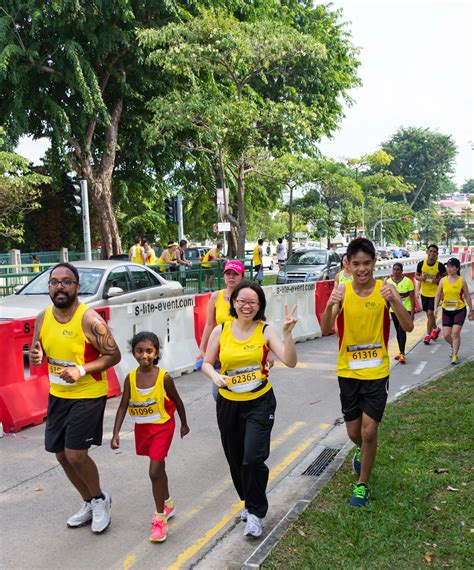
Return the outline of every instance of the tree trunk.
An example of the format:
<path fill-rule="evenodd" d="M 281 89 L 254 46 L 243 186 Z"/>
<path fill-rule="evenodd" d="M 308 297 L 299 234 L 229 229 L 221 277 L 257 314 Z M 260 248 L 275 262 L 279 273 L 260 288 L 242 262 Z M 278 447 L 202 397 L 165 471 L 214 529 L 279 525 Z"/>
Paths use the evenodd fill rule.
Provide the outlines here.
<path fill-rule="evenodd" d="M 237 181 L 237 204 L 239 228 L 237 239 L 237 255 L 240 259 L 245 257 L 245 241 L 246 237 L 245 216 L 245 204 L 244 200 L 245 194 L 245 183 L 244 164 L 240 164 L 239 167 Z"/>
<path fill-rule="evenodd" d="M 110 255 L 118 253 L 122 253 L 121 241 L 115 214 L 113 210 L 112 202 L 111 183 L 111 177 L 103 181 L 93 181 L 92 185 L 94 189 L 93 196 L 99 197 L 94 200 L 94 205 L 97 209 L 99 217 L 99 226 L 101 231 L 102 259 L 109 259 Z"/>
<path fill-rule="evenodd" d="M 287 256 L 290 257 L 293 251 L 293 186 L 289 186 L 290 193 L 289 204 L 289 233 L 288 248 L 288 252 Z"/>

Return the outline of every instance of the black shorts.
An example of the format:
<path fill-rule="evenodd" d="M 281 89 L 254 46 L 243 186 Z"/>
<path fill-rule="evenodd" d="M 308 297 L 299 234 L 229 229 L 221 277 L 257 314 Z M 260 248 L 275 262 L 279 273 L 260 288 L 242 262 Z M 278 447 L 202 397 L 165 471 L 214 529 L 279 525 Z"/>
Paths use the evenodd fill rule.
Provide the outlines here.
<path fill-rule="evenodd" d="M 442 327 L 453 327 L 454 325 L 463 326 L 465 320 L 467 315 L 467 311 L 466 306 L 462 309 L 451 311 L 442 310 Z"/>
<path fill-rule="evenodd" d="M 422 307 L 423 311 L 427 312 L 428 311 L 434 311 L 434 297 L 429 297 L 422 295 L 421 294 Z"/>
<path fill-rule="evenodd" d="M 45 432 L 45 447 L 47 451 L 54 453 L 62 452 L 65 448 L 75 450 L 89 449 L 93 445 L 102 445 L 103 420 L 107 397 L 76 399 L 59 398 L 50 394 L 48 401 L 48 414 Z"/>
<path fill-rule="evenodd" d="M 389 377 L 378 380 L 362 380 L 350 378 L 338 377 L 340 391 L 340 395 L 343 417 L 346 422 L 358 419 L 364 412 L 375 421 L 381 422 L 387 401 L 389 386 Z"/>

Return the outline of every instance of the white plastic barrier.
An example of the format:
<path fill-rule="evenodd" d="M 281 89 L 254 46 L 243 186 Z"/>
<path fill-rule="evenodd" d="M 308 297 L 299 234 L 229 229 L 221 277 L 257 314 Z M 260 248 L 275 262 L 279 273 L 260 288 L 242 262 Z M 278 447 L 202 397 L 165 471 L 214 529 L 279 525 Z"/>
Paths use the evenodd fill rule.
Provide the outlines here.
<path fill-rule="evenodd" d="M 193 310 L 195 302 L 194 296 L 189 295 L 150 301 L 110 306 L 110 316 L 109 325 L 111 329 L 122 354 L 121 362 L 114 367 L 122 385 L 126 375 L 138 365 L 132 354 L 129 342 L 136 333 L 147 331 L 155 333 L 160 341 L 160 350 L 161 358 L 158 365 L 175 377 L 187 372 L 192 372 L 195 368 L 198 349 L 194 333 L 194 314 Z"/>
<path fill-rule="evenodd" d="M 463 264 L 461 267 L 461 274 L 463 278 L 464 278 L 468 285 L 471 296 L 474 292 L 474 286 L 473 275 L 472 262 L 467 264 Z"/>
<path fill-rule="evenodd" d="M 292 333 L 295 341 L 299 342 L 321 336 L 321 331 L 319 323 L 316 317 L 315 304 L 315 283 L 297 283 L 284 285 L 266 286 L 263 288 L 265 293 L 267 303 L 266 314 L 267 322 L 273 325 L 277 330 L 281 330 L 284 318 L 284 306 L 288 304 L 288 311 L 291 311 L 292 307 L 297 303 L 297 315 L 298 321 Z"/>

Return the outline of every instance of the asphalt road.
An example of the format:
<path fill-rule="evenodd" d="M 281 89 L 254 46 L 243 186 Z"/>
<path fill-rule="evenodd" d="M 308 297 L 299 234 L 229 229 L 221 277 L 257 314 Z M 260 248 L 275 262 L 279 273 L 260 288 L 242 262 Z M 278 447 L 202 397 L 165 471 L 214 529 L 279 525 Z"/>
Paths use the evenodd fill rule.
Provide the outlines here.
<path fill-rule="evenodd" d="M 1 499 L 2 510 L 0 567 L 11 569 L 36 568 L 46 569 L 161 568 L 185 568 L 196 562 L 234 522 L 234 517 L 241 507 L 230 480 L 228 468 L 220 445 L 209 381 L 199 372 L 177 378 L 176 384 L 186 406 L 191 433 L 182 441 L 176 433 L 167 463 L 170 490 L 177 504 L 177 514 L 170 524 L 168 540 L 163 544 L 151 544 L 148 540 L 150 520 L 154 509 L 148 474 L 148 460 L 135 455 L 131 423 L 124 424 L 121 449 L 115 452 L 110 449 L 109 442 L 118 399 L 109 400 L 106 411 L 104 445 L 91 451 L 101 473 L 103 488 L 113 495 L 112 526 L 101 536 L 92 535 L 90 528 L 68 529 L 65 520 L 80 507 L 80 499 L 69 483 L 52 455 L 43 450 L 44 425 L 28 428 L 17 434 L 6 435 L 0 440 L 1 460 Z M 276 365 L 271 375 L 278 403 L 272 441 L 270 489 L 283 484 L 286 476 L 332 429 L 340 420 L 338 389 L 335 376 L 336 338 L 332 336 L 298 344 L 299 365 L 292 370 Z M 414 333 L 409 336 L 409 346 L 414 348 L 405 366 L 397 365 L 392 369 L 391 393 L 402 390 L 449 366 L 447 345 L 441 338 L 432 346 L 416 345 L 424 331 L 424 316 L 419 315 Z M 241 538 L 242 524 L 230 532 L 239 537 L 231 555 L 222 549 L 227 539 L 221 542 L 213 562 L 203 566 L 207 568 L 239 565 L 249 556 L 256 543 Z M 266 532 L 288 508 L 287 501 L 272 502 L 266 525 Z M 469 322 L 464 326 L 462 356 L 473 352 L 474 323 Z M 392 339 L 391 354 L 397 353 Z"/>

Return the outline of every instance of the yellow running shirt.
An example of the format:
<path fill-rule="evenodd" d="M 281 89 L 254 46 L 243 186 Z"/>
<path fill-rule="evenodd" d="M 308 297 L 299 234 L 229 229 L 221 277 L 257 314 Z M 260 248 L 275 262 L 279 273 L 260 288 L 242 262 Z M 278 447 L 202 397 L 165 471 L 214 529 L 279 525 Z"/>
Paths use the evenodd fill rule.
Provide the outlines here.
<path fill-rule="evenodd" d="M 237 401 L 249 401 L 258 398 L 270 390 L 271 384 L 267 381 L 267 357 L 269 351 L 263 333 L 265 323 L 259 321 L 251 337 L 243 341 L 236 340 L 231 330 L 233 321 L 226 321 L 222 326 L 220 341 L 219 360 L 221 364 L 220 374 L 230 376 L 228 387 L 219 389 L 220 395 L 227 399 Z"/>
<path fill-rule="evenodd" d="M 141 253 L 141 246 L 139 245 L 133 245 L 131 249 L 131 260 L 132 262 L 142 264 L 143 262 L 142 256 Z"/>
<path fill-rule="evenodd" d="M 262 246 L 258 245 L 254 247 L 253 254 L 253 265 L 255 266 L 260 265 L 262 264 L 262 260 L 260 254 L 260 250 Z"/>
<path fill-rule="evenodd" d="M 224 294 L 224 290 L 219 290 L 215 304 L 215 320 L 218 325 L 223 323 L 228 320 L 233 320 L 235 317 L 231 317 L 229 312 L 230 308 L 230 303 L 225 299 Z"/>
<path fill-rule="evenodd" d="M 354 281 L 353 280 L 353 276 L 351 274 L 348 278 L 344 275 L 344 271 L 341 271 L 338 275 L 338 280 L 339 284 L 341 284 Z"/>
<path fill-rule="evenodd" d="M 462 288 L 463 280 L 461 276 L 454 282 L 449 282 L 447 277 L 444 278 L 442 287 L 443 293 L 443 298 L 442 307 L 444 310 L 451 311 L 463 309 L 466 305 Z"/>
<path fill-rule="evenodd" d="M 154 265 L 157 263 L 156 259 L 156 255 L 154 249 L 151 249 L 147 255 L 146 260 L 146 264 L 149 265 Z"/>
<path fill-rule="evenodd" d="M 371 294 L 366 297 L 361 297 L 355 293 L 351 282 L 345 283 L 345 294 L 341 311 L 337 318 L 339 349 L 337 365 L 337 372 L 339 377 L 366 380 L 385 379 L 389 374 L 390 367 L 387 347 L 390 333 L 390 320 L 388 308 L 380 292 L 382 281 L 377 280 Z"/>
<path fill-rule="evenodd" d="M 137 388 L 136 377 L 137 369 L 132 370 L 129 374 L 130 390 L 130 398 L 128 406 L 128 412 L 134 423 L 163 424 L 170 420 L 170 416 L 165 406 L 165 401 L 170 402 L 164 388 L 164 379 L 167 372 L 159 367 L 155 385 L 149 389 L 141 389 Z"/>
<path fill-rule="evenodd" d="M 58 376 L 58 372 L 65 367 L 80 365 L 96 360 L 100 355 L 96 348 L 92 345 L 83 332 L 82 321 L 84 313 L 88 310 L 88 305 L 80 304 L 71 320 L 64 324 L 58 322 L 53 315 L 53 307 L 49 306 L 45 311 L 44 318 L 40 332 L 39 339 L 48 358 L 48 369 L 50 381 L 50 394 L 60 398 L 80 399 L 85 398 L 97 398 L 107 395 L 108 389 L 105 372 L 90 374 L 80 377 L 76 383 L 67 383 Z"/>
<path fill-rule="evenodd" d="M 391 278 L 388 279 L 387 282 L 395 287 L 400 295 L 404 306 L 407 311 L 411 313 L 412 305 L 410 296 L 410 292 L 414 290 L 414 285 L 412 280 L 406 276 L 403 276 L 402 280 L 398 284 Z M 390 306 L 390 312 L 393 312 L 393 310 Z"/>
<path fill-rule="evenodd" d="M 213 266 L 211 263 L 205 263 L 205 262 L 218 260 L 217 259 L 221 256 L 221 251 L 216 248 L 212 249 L 209 249 L 204 256 L 202 262 L 202 267 L 204 267 L 209 268 Z"/>
<path fill-rule="evenodd" d="M 168 261 L 165 261 L 163 257 L 162 258 L 163 254 L 164 250 L 163 251 L 158 259 L 155 264 L 159 265 L 163 265 L 165 266 L 159 268 L 160 271 L 163 272 L 169 269 L 171 269 L 172 266 L 168 264 Z M 169 255 L 168 257 L 170 261 L 174 261 L 176 258 L 175 252 L 170 252 L 169 250 Z"/>
<path fill-rule="evenodd" d="M 439 278 L 441 274 L 439 267 L 440 262 L 436 261 L 434 265 L 429 266 L 426 259 L 423 262 L 421 269 L 421 274 L 426 277 L 426 281 L 421 281 L 421 285 L 420 290 L 421 294 L 426 297 L 435 297 L 437 291 L 438 285 L 437 283 L 433 283 L 433 280 Z"/>

